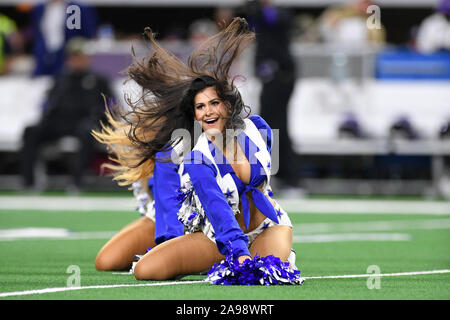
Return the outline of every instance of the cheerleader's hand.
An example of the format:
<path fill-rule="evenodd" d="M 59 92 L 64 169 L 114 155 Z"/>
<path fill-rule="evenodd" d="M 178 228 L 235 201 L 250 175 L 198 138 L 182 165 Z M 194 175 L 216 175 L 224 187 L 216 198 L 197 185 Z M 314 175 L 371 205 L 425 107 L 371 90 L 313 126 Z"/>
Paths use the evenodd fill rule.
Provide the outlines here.
<path fill-rule="evenodd" d="M 242 264 L 245 260 L 250 259 L 251 259 L 251 256 L 247 255 L 243 255 L 239 257 L 238 258 L 239 264 Z"/>

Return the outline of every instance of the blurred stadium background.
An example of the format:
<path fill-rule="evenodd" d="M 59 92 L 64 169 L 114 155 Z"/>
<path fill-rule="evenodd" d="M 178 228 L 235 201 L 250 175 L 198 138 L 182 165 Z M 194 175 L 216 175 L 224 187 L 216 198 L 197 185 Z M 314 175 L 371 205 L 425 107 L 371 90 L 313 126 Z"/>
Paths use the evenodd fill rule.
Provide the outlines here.
<path fill-rule="evenodd" d="M 335 22 L 328 17 L 331 11 L 349 7 L 359 1 L 317 0 L 273 0 L 274 4 L 290 9 L 293 16 L 291 50 L 295 58 L 297 73 L 295 88 L 290 100 L 288 129 L 297 158 L 294 165 L 299 175 L 302 188 L 307 194 L 318 194 L 450 197 L 449 157 L 450 153 L 449 127 L 450 115 L 450 60 L 449 47 L 432 47 L 418 44 L 419 31 L 425 20 L 436 13 L 438 0 L 390 1 L 359 2 L 366 6 L 374 3 L 380 9 L 381 29 L 375 30 L 375 37 L 367 26 L 368 20 L 374 18 L 372 10 L 348 16 L 336 14 Z M 78 2 L 94 11 L 95 23 L 86 51 L 92 59 L 92 69 L 110 79 L 117 100 L 123 101 L 125 75 L 120 73 L 131 63 L 131 45 L 139 58 L 148 52 L 142 37 L 143 28 L 150 26 L 164 46 L 184 59 L 196 43 L 217 30 L 215 20 L 228 14 L 246 17 L 246 1 L 160 0 L 146 1 L 87 0 Z M 36 57 L 33 52 L 32 10 L 37 1 L 1 0 L 0 7 L 3 24 L 15 26 L 2 30 L 3 72 L 0 78 L 0 190 L 21 190 L 23 185 L 19 173 L 20 149 L 24 128 L 38 121 L 53 78 L 47 74 L 35 75 Z M 39 187 L 46 190 L 64 190 L 67 185 L 68 164 L 78 145 L 76 139 L 66 137 L 41 150 L 36 172 Z M 260 82 L 255 75 L 253 64 L 254 47 L 239 62 L 235 71 L 248 79 L 239 86 L 246 102 L 256 114 L 259 107 Z M 84 178 L 87 190 L 120 190 L 109 178 L 101 175 L 100 164 L 106 157 L 103 149 L 97 145 L 95 157 L 89 163 L 90 169 Z"/>

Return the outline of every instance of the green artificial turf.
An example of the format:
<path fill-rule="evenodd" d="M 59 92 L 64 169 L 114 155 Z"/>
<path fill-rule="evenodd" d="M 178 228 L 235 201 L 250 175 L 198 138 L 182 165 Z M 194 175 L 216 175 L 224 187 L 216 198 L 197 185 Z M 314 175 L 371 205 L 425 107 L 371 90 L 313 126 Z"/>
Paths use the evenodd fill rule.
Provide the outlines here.
<path fill-rule="evenodd" d="M 325 279 L 309 279 L 301 286 L 217 286 L 206 283 L 182 284 L 162 286 L 134 286 L 143 284 L 160 283 L 162 281 L 136 281 L 132 275 L 95 271 L 94 260 L 97 253 L 108 239 L 37 239 L 0 240 L 0 293 L 60 287 L 65 287 L 71 274 L 66 272 L 70 265 L 79 266 L 81 286 L 118 285 L 134 285 L 129 287 L 89 289 L 27 295 L 18 295 L 0 298 L 5 300 L 36 299 L 64 299 L 77 300 L 104 299 L 197 300 L 250 300 L 345 299 L 354 300 L 365 299 L 450 299 L 450 274 L 415 275 L 380 278 L 380 289 L 368 289 L 367 278 Z M 450 235 L 448 228 L 388 231 L 410 234 L 411 241 L 359 241 L 316 243 L 293 243 L 297 254 L 297 264 L 303 277 L 366 274 L 369 265 L 377 265 L 382 273 L 390 273 L 450 269 L 450 257 L 449 253 Z M 139 217 L 136 212 L 80 211 L 0 210 L 0 229 L 33 227 L 65 228 L 75 232 L 116 231 Z M 443 216 L 378 214 L 320 214 L 291 212 L 290 216 L 293 224 L 359 222 L 403 220 L 443 219 Z M 179 281 L 201 280 L 204 276 L 188 276 Z"/>

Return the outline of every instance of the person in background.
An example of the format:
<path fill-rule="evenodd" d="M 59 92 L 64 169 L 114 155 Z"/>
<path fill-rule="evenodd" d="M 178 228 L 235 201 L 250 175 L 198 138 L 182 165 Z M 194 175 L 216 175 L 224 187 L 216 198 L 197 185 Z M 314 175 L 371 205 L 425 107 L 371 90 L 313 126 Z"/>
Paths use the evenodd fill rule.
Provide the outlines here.
<path fill-rule="evenodd" d="M 380 23 L 380 28 L 367 28 L 367 20 L 371 14 L 367 11 L 370 6 L 375 4 L 369 0 L 355 0 L 348 4 L 327 8 L 318 19 L 318 29 L 322 41 L 327 43 L 336 44 L 340 46 L 365 46 L 369 44 L 384 44 L 386 40 L 386 32 L 384 26 Z"/>
<path fill-rule="evenodd" d="M 217 30 L 218 31 L 224 29 L 230 24 L 232 20 L 235 16 L 234 10 L 230 7 L 219 7 L 215 10 L 214 15 L 214 20 L 216 24 Z"/>
<path fill-rule="evenodd" d="M 75 2 L 63 0 L 49 0 L 35 6 L 31 11 L 33 48 L 32 49 L 36 64 L 33 72 L 33 76 L 48 75 L 54 76 L 60 73 L 63 69 L 65 58 L 65 53 L 64 49 L 69 40 L 74 37 L 82 37 L 90 39 L 96 37 L 97 19 L 96 14 L 94 10 L 88 6 Z M 79 9 L 79 18 L 73 15 L 78 13 L 78 11 L 72 11 L 67 9 L 71 6 L 75 6 Z M 75 19 L 79 19 L 79 25 L 72 25 Z"/>
<path fill-rule="evenodd" d="M 14 54 L 23 50 L 23 38 L 14 20 L 5 15 L 0 13 L 0 75 L 9 73 L 9 67 L 11 62 L 14 57 Z"/>
<path fill-rule="evenodd" d="M 193 21 L 189 26 L 188 31 L 188 42 L 192 49 L 196 47 L 209 37 L 217 33 L 217 28 L 216 23 L 212 20 L 208 18 L 202 18 Z"/>
<path fill-rule="evenodd" d="M 417 51 L 423 54 L 431 54 L 441 52 L 450 52 L 450 0 L 440 0 L 437 5 L 435 13 L 425 19 L 421 24 L 418 30 L 415 45 Z M 450 164 L 447 158 L 443 164 L 444 170 L 437 184 L 437 194 L 447 199 L 450 199 Z M 448 139 L 450 136 L 450 109 L 447 119 L 442 119 L 443 122 L 438 134 L 440 139 Z"/>
<path fill-rule="evenodd" d="M 40 151 L 44 144 L 56 142 L 60 138 L 67 136 L 73 136 L 77 138 L 80 144 L 80 148 L 72 167 L 72 183 L 75 190 L 82 187 L 82 179 L 84 171 L 92 159 L 93 145 L 94 141 L 89 131 L 97 125 L 104 115 L 104 101 L 102 94 L 109 98 L 114 98 L 108 79 L 91 71 L 90 66 L 90 58 L 85 52 L 85 38 L 72 38 L 66 47 L 67 60 L 63 72 L 56 78 L 43 107 L 43 113 L 39 122 L 34 125 L 25 128 L 22 139 L 21 160 L 21 172 L 24 182 L 24 187 L 31 190 L 40 189 L 44 186 L 35 186 L 34 171 L 36 162 Z"/>
<path fill-rule="evenodd" d="M 437 52 L 442 50 L 446 51 L 450 51 L 450 0 L 441 0 L 438 4 L 435 13 L 425 19 L 421 24 L 418 31 L 416 41 L 416 49 L 422 53 L 430 53 Z"/>
<path fill-rule="evenodd" d="M 249 19 L 249 24 L 255 28 L 256 36 L 255 71 L 262 84 L 260 99 L 260 116 L 265 119 L 272 128 L 279 130 L 279 170 L 275 176 L 280 184 L 279 197 L 299 197 L 303 195 L 303 191 L 299 187 L 299 175 L 297 170 L 296 159 L 288 129 L 288 109 L 291 96 L 293 92 L 296 80 L 296 64 L 290 51 L 291 31 L 291 13 L 285 9 L 275 7 L 268 0 L 254 0 L 247 3 L 247 12 Z"/>

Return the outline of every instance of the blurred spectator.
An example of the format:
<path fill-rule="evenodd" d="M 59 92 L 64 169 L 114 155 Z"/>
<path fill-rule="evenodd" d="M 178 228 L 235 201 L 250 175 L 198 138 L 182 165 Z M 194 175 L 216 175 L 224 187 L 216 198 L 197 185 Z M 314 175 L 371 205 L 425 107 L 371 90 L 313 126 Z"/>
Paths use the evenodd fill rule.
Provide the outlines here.
<path fill-rule="evenodd" d="M 426 53 L 431 53 L 443 50 L 450 51 L 450 0 L 441 0 L 438 5 L 435 13 L 425 19 L 421 24 L 419 28 L 416 40 L 416 47 L 419 52 Z"/>
<path fill-rule="evenodd" d="M 389 135 L 390 139 L 414 140 L 419 138 L 419 133 L 410 119 L 407 115 L 402 115 L 395 119 L 390 128 L 390 132 Z"/>
<path fill-rule="evenodd" d="M 94 10 L 87 6 L 75 2 L 63 0 L 48 0 L 44 3 L 39 4 L 31 10 L 31 14 L 33 34 L 33 52 L 36 62 L 36 66 L 33 75 L 56 75 L 62 70 L 65 59 L 64 54 L 64 50 L 65 46 L 70 39 L 77 36 L 82 36 L 86 38 L 93 38 L 96 33 L 96 29 L 97 19 Z M 78 18 L 79 24 L 74 23 Z"/>
<path fill-rule="evenodd" d="M 199 45 L 205 40 L 211 36 L 215 35 L 218 31 L 215 22 L 210 19 L 204 18 L 205 19 L 200 19 L 193 21 L 189 27 L 189 31 L 188 38 L 189 43 L 194 49 Z"/>
<path fill-rule="evenodd" d="M 444 122 L 441 127 L 439 131 L 439 137 L 442 139 L 450 139 L 450 117 L 449 120 L 444 121 Z"/>
<path fill-rule="evenodd" d="M 301 191 L 298 187 L 299 176 L 297 172 L 294 152 L 288 130 L 288 106 L 296 80 L 296 67 L 290 51 L 291 29 L 291 14 L 287 9 L 277 8 L 268 1 L 264 1 L 249 1 L 247 5 L 247 11 L 250 24 L 255 28 L 256 36 L 255 71 L 262 83 L 262 89 L 260 99 L 260 114 L 267 121 L 271 128 L 279 130 L 279 169 L 276 176 L 280 183 L 280 196 L 286 197 L 299 196 Z"/>
<path fill-rule="evenodd" d="M 293 26 L 293 41 L 301 43 L 316 43 L 320 42 L 320 38 L 318 29 L 317 25 L 318 21 L 314 16 L 310 14 L 300 13 L 294 17 Z"/>
<path fill-rule="evenodd" d="M 5 15 L 0 13 L 0 75 L 8 73 L 11 60 L 14 58 L 14 54 L 22 50 L 23 50 L 23 40 L 21 35 L 14 20 L 13 20 Z"/>
<path fill-rule="evenodd" d="M 356 114 L 352 112 L 347 112 L 343 114 L 343 118 L 340 123 L 338 127 L 338 137 L 341 139 L 358 139 L 365 138 L 367 135 L 361 125 Z"/>
<path fill-rule="evenodd" d="M 66 67 L 62 73 L 55 80 L 53 88 L 49 91 L 41 119 L 37 124 L 26 128 L 23 135 L 23 144 L 21 152 L 21 172 L 27 189 L 39 189 L 43 186 L 34 186 L 34 168 L 41 149 L 45 144 L 57 142 L 61 138 L 67 136 L 77 137 L 80 147 L 72 166 L 73 186 L 79 189 L 82 185 L 82 173 L 92 159 L 93 146 L 94 140 L 90 133 L 93 128 L 97 127 L 104 114 L 104 101 L 101 94 L 112 98 L 112 93 L 108 81 L 90 70 L 90 57 L 84 53 L 85 40 L 77 37 L 70 40 L 66 49 L 67 56 Z"/>
<path fill-rule="evenodd" d="M 369 17 L 367 10 L 369 6 L 373 5 L 373 2 L 369 0 L 359 0 L 347 5 L 327 8 L 319 18 L 319 30 L 322 40 L 329 43 L 336 43 L 340 45 L 365 45 L 369 43 L 376 43 L 380 44 L 385 42 L 386 34 L 385 30 L 380 21 L 380 28 L 368 28 L 367 24 L 367 20 Z"/>
<path fill-rule="evenodd" d="M 219 7 L 215 10 L 214 15 L 214 20 L 216 24 L 216 26 L 219 31 L 227 27 L 231 22 L 235 15 L 233 9 L 229 7 Z"/>

